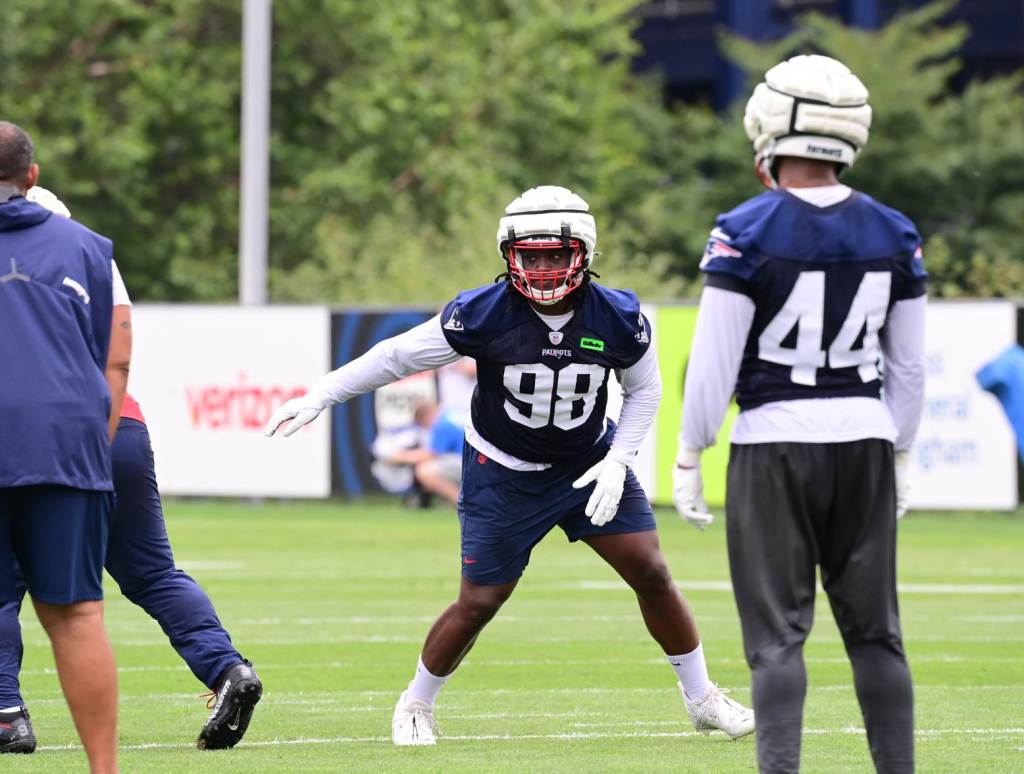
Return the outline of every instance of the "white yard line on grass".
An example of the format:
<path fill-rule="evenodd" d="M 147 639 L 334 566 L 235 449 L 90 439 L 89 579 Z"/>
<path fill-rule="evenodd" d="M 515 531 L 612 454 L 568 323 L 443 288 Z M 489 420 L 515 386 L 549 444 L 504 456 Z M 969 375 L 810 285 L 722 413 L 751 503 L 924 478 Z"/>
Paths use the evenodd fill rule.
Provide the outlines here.
<path fill-rule="evenodd" d="M 704 737 L 703 733 L 695 731 L 673 732 L 599 732 L 504 735 L 442 735 L 442 742 L 465 741 L 471 742 L 480 741 L 583 741 L 597 739 L 662 738 L 679 738 Z M 375 743 L 390 743 L 390 738 L 385 736 L 345 737 L 341 736 L 255 741 L 244 741 L 239 748 L 299 745 L 321 745 Z M 915 737 L 922 739 L 940 738 L 952 735 L 994 739 L 1024 735 L 1024 727 L 1003 728 L 960 728 L 920 729 L 915 731 Z M 181 743 L 145 743 L 119 746 L 120 751 L 167 749 L 190 749 L 194 745 Z M 804 735 L 815 736 L 862 735 L 865 729 L 853 727 L 838 729 L 804 729 Z M 49 751 L 66 750 L 81 750 L 81 745 L 65 745 L 39 746 L 39 750 Z"/>
<path fill-rule="evenodd" d="M 1020 583 L 927 583 L 910 582 L 898 584 L 899 593 L 918 594 L 1024 594 L 1024 584 Z M 535 592 L 547 589 L 572 590 L 628 590 L 628 586 L 620 580 L 584 580 L 575 582 L 547 584 L 542 582 L 528 587 L 528 591 Z M 242 562 L 197 560 L 190 562 L 180 562 L 179 567 L 184 570 L 203 570 L 236 571 L 246 567 Z M 678 580 L 677 585 L 684 590 L 724 592 L 732 592 L 732 584 L 726 580 Z M 973 571 L 965 573 L 977 577 L 999 577 L 998 572 L 989 575 Z M 296 575 L 305 579 L 316 577 L 315 573 Z M 1019 570 L 1005 577 L 1020 577 Z M 817 591 L 823 591 L 819 583 Z"/>
<path fill-rule="evenodd" d="M 407 636 L 376 635 L 362 636 L 320 634 L 313 636 L 296 633 L 295 637 L 244 637 L 246 647 L 251 649 L 260 646 L 285 646 L 308 645 L 325 646 L 340 645 L 423 645 L 423 635 L 419 633 Z M 906 641 L 912 645 L 919 643 L 990 644 L 1000 643 L 1024 645 L 1024 631 L 1019 636 L 1011 631 L 1004 635 L 993 635 L 979 634 L 968 636 L 914 635 L 907 637 Z M 158 637 L 126 640 L 113 637 L 114 645 L 119 648 L 146 648 L 166 646 L 168 640 Z M 524 639 L 532 645 L 574 645 L 579 643 L 579 635 L 531 637 Z M 840 635 L 828 632 L 813 635 L 812 644 L 817 645 L 832 645 L 843 644 Z M 49 643 L 43 639 L 25 637 L 24 645 L 49 649 Z M 568 663 L 560 660 L 552 663 Z"/>
<path fill-rule="evenodd" d="M 1011 595 L 1024 594 L 1024 584 L 968 584 L 946 583 L 900 583 L 897 592 L 905 594 L 968 595 Z M 630 590 L 623 581 L 602 581 L 583 581 L 561 585 L 556 588 L 576 590 Z M 676 583 L 682 591 L 692 590 L 701 591 L 732 592 L 732 587 L 730 581 L 695 581 L 683 580 Z M 822 588 L 819 584 L 818 593 L 824 593 Z"/>
<path fill-rule="evenodd" d="M 277 617 L 263 618 L 242 618 L 237 621 L 238 626 L 285 626 L 376 625 L 433 624 L 437 618 L 436 614 L 428 616 L 384 616 L 302 617 L 290 619 Z M 494 620 L 494 624 L 521 623 L 534 624 L 540 619 L 546 622 L 573 623 L 603 622 L 620 623 L 638 623 L 642 621 L 638 611 L 630 614 L 616 615 L 551 615 L 547 614 L 527 615 L 502 615 Z M 736 621 L 736 615 L 711 615 L 705 614 L 701 616 L 701 621 Z"/>
<path fill-rule="evenodd" d="M 524 666 L 556 666 L 633 665 L 662 665 L 666 663 L 661 659 L 497 659 L 467 660 L 462 663 L 464 668 Z M 364 661 L 332 661 L 320 662 L 261 663 L 257 665 L 261 671 L 308 669 L 348 669 L 367 663 Z M 178 672 L 188 674 L 188 667 L 182 665 L 141 665 L 119 666 L 118 673 Z M 911 663 L 977 663 L 978 659 L 961 656 L 938 654 L 914 656 L 910 659 Z M 848 664 L 848 659 L 844 657 L 805 657 L 805 664 L 833 665 Z M 56 669 L 49 667 L 22 670 L 20 674 L 26 676 L 55 675 Z M 1001 657 L 985 657 L 985 663 L 1020 663 L 1022 657 L 1016 656 Z M 723 657 L 714 659 L 714 665 L 746 665 L 745 659 Z M 403 656 L 394 660 L 404 665 L 409 659 Z M 383 663 L 378 659 L 376 663 Z"/>
<path fill-rule="evenodd" d="M 465 695 L 530 693 L 615 694 L 647 694 L 677 697 L 674 689 L 667 684 L 658 688 L 562 688 L 515 690 L 506 689 L 463 691 L 451 691 L 443 705 L 445 718 L 499 719 L 528 717 L 547 718 L 570 717 L 620 717 L 619 713 L 585 712 L 572 711 L 532 713 L 517 712 L 477 714 L 458 714 L 471 711 L 472 707 L 457 700 Z M 352 692 L 285 691 L 275 690 L 267 701 L 275 706 L 334 706 L 339 713 L 353 713 L 390 711 L 391 701 L 399 695 L 399 685 L 392 691 L 358 692 L 362 697 L 369 693 L 384 700 L 379 704 L 348 706 Z M 135 694 L 122 692 L 119 697 L 121 702 L 142 703 L 159 702 L 187 706 L 198 702 L 206 697 L 198 693 L 147 693 Z M 917 693 L 970 691 L 1018 691 L 1023 687 L 1019 684 L 984 685 L 914 685 Z M 809 690 L 812 696 L 816 692 L 855 692 L 852 682 L 848 684 L 824 685 L 811 685 Z M 53 694 L 49 698 L 32 698 L 31 705 L 51 704 L 62 705 L 66 702 L 62 695 Z"/>

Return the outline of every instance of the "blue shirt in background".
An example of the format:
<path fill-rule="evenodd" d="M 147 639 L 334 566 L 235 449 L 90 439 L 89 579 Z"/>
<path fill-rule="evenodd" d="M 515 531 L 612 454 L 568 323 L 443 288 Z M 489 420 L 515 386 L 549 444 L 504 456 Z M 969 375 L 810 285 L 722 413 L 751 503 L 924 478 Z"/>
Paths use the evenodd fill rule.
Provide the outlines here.
<path fill-rule="evenodd" d="M 465 416 L 461 411 L 451 410 L 441 410 L 430 429 L 429 449 L 436 454 L 462 454 L 464 439 Z"/>

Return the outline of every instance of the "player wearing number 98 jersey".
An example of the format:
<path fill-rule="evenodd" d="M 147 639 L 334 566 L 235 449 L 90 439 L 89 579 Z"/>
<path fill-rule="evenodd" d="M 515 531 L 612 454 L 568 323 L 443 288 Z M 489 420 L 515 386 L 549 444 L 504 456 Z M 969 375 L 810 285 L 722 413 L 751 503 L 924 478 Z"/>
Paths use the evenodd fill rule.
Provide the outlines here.
<path fill-rule="evenodd" d="M 702 529 L 713 521 L 701 496 L 700 453 L 713 443 L 733 393 L 741 410 L 733 429 L 727 484 L 727 537 L 732 578 L 752 680 L 760 771 L 796 772 L 799 767 L 802 708 L 807 686 L 801 651 L 813 619 L 817 566 L 850 658 L 875 767 L 881 772 L 913 771 L 913 699 L 896 603 L 895 523 L 906 507 L 906 469 L 923 402 L 923 344 L 926 279 L 917 229 L 906 216 L 838 182 L 838 174 L 852 165 L 868 138 L 871 116 L 866 87 L 842 64 L 823 56 L 798 56 L 771 69 L 748 103 L 744 124 L 756 151 L 755 170 L 769 191 L 718 217 L 700 266 L 706 277 L 686 378 L 679 451 L 674 474 L 674 499 L 681 516 Z"/>
<path fill-rule="evenodd" d="M 612 370 L 633 369 L 650 349 L 650 324 L 641 313 L 638 298 L 630 291 L 611 290 L 588 281 L 569 308 L 567 321 L 560 320 L 564 315 L 539 314 L 527 300 L 498 284 L 462 293 L 441 312 L 442 333 L 455 352 L 477 359 L 477 388 L 474 394 L 468 436 L 470 442 L 496 459 L 513 457 L 532 466 L 571 461 L 590 451 L 606 432 L 607 381 Z M 652 354 L 638 370 L 652 378 L 656 372 Z M 623 447 L 623 461 L 631 461 L 632 447 Z M 512 469 L 525 467 L 519 462 L 512 462 Z"/>
<path fill-rule="evenodd" d="M 505 209 L 495 241 L 508 269 L 502 282 L 459 294 L 438 316 L 403 335 L 377 344 L 371 351 L 318 381 L 306 396 L 287 402 L 270 418 L 268 436 L 286 421 L 285 436 L 315 418 L 324 408 L 416 372 L 436 368 L 468 355 L 476 359 L 478 378 L 464 445 L 462 485 L 457 507 L 461 528 L 461 585 L 458 597 L 429 631 L 414 678 L 399 699 L 392 719 L 392 740 L 399 745 L 435 744 L 434 702 L 441 688 L 519 582 L 535 545 L 557 525 L 571 541 L 584 541 L 635 590 L 647 628 L 664 651 L 678 679 L 691 720 L 699 730 L 719 729 L 736 738 L 754 730 L 753 713 L 724 694 L 709 679 L 695 622 L 661 555 L 650 504 L 629 466 L 654 419 L 662 388 L 649 326 L 634 292 L 608 289 L 592 282 L 589 270 L 595 254 L 597 229 L 586 201 L 563 187 L 543 186 L 526 191 Z M 619 427 L 606 419 L 607 382 L 614 369 L 624 389 Z"/>

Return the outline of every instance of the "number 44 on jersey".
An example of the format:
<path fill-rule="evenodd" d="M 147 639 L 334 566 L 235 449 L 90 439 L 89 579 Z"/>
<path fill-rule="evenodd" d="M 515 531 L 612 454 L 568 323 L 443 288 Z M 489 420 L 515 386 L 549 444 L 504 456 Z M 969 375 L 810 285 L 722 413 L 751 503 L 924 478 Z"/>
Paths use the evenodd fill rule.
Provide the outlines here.
<path fill-rule="evenodd" d="M 826 273 L 822 271 L 806 271 L 800 273 L 782 308 L 765 328 L 758 339 L 758 358 L 769 362 L 792 367 L 791 380 L 798 385 L 814 386 L 817 382 L 817 370 L 826 367 L 834 369 L 856 367 L 863 383 L 871 382 L 879 377 L 878 365 L 880 354 L 878 333 L 885 321 L 890 297 L 891 271 L 869 271 L 864 274 L 843 324 L 826 352 L 823 348 L 826 289 Z M 783 346 L 795 325 L 797 329 L 795 347 Z M 860 348 L 854 348 L 863 332 Z"/>

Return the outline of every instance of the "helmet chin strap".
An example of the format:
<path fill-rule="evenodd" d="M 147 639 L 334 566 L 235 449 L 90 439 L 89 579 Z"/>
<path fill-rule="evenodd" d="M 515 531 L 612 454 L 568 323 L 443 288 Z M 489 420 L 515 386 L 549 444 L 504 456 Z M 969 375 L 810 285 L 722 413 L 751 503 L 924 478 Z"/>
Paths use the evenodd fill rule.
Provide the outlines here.
<path fill-rule="evenodd" d="M 762 182 L 768 180 L 768 187 L 772 190 L 778 189 L 779 185 L 772 172 L 772 163 L 774 159 L 774 154 L 767 154 L 763 153 L 758 155 L 756 161 L 757 167 L 762 177 Z"/>

